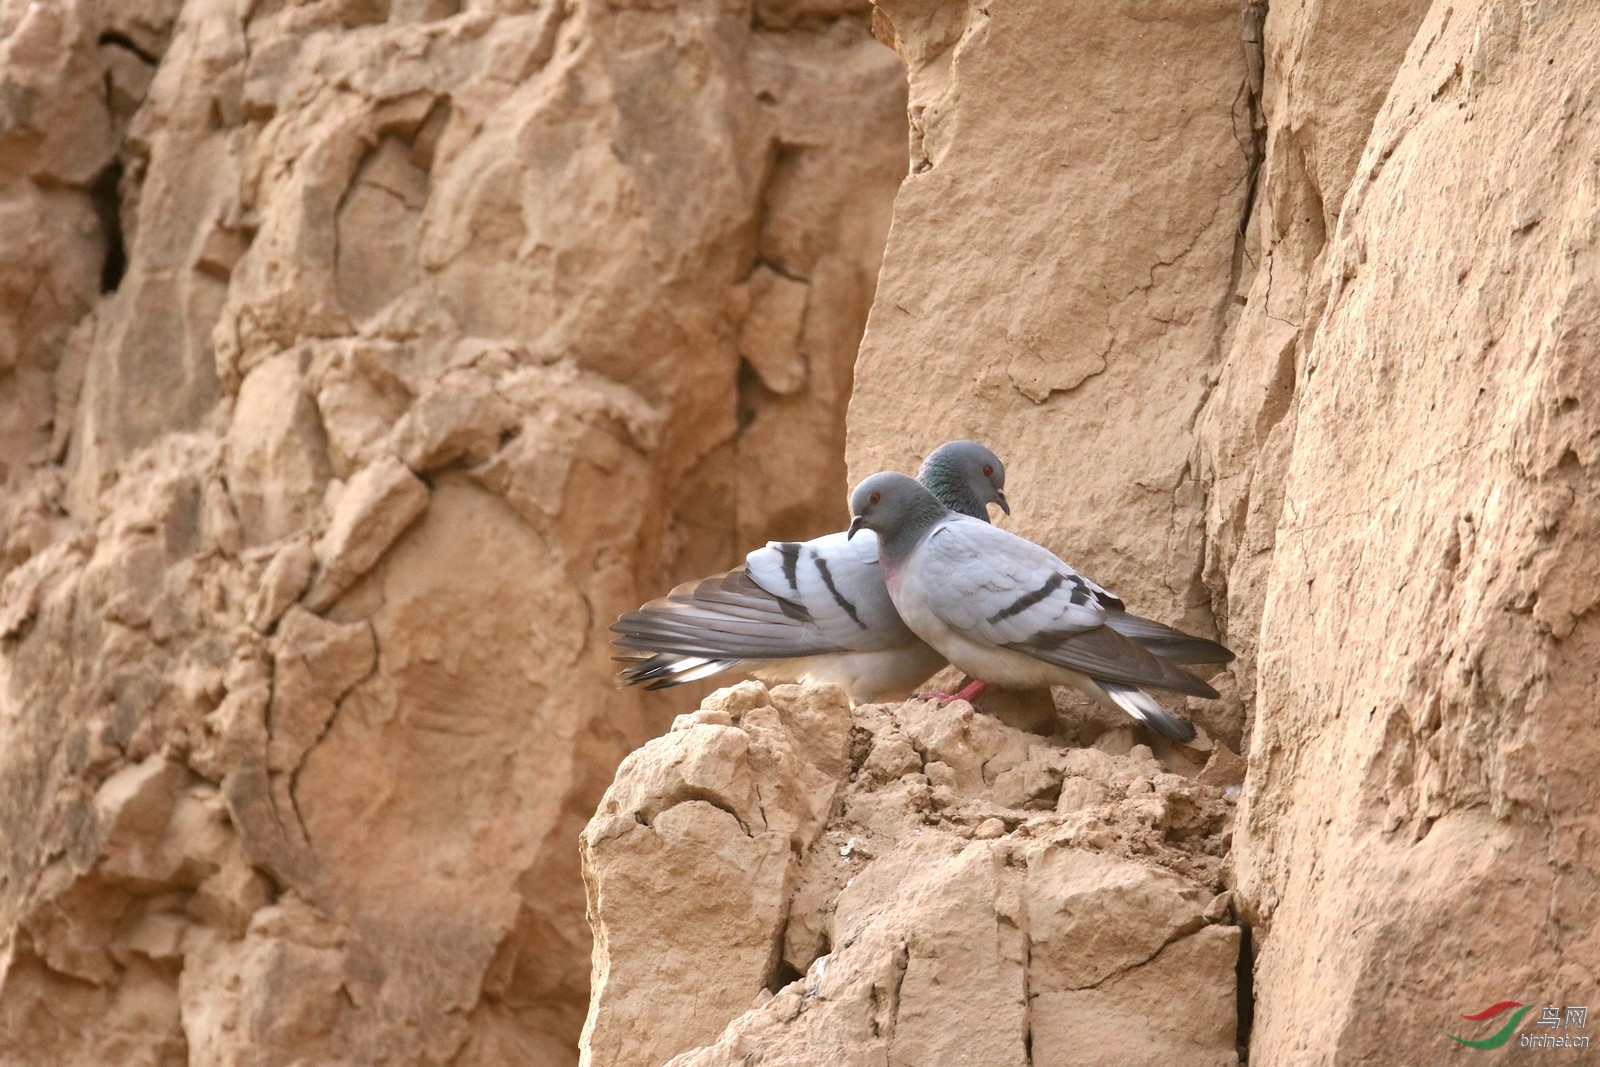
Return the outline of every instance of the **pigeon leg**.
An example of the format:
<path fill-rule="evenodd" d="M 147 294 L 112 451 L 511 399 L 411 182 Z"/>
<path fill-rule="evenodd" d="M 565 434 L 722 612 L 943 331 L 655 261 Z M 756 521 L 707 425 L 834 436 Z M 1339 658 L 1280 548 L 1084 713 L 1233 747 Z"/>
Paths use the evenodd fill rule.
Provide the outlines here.
<path fill-rule="evenodd" d="M 970 678 L 967 684 L 955 694 L 955 699 L 967 701 L 974 704 L 994 688 L 992 684 L 977 678 Z"/>
<path fill-rule="evenodd" d="M 964 684 L 956 693 L 938 691 L 920 692 L 915 694 L 915 699 L 936 701 L 942 705 L 957 700 L 964 700 L 970 703 L 979 700 L 993 688 L 992 684 L 969 676 L 964 676 Z"/>

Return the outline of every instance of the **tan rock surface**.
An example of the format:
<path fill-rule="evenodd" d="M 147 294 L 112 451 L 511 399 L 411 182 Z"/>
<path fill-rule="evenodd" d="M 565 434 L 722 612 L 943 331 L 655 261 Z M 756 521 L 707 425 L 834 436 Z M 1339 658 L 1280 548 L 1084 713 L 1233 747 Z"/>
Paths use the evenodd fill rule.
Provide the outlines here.
<path fill-rule="evenodd" d="M 1241 250 L 1246 269 L 1239 275 L 1237 295 L 1243 302 L 1227 354 L 1198 426 L 1198 464 L 1207 485 L 1205 577 L 1231 645 L 1242 656 L 1234 667 L 1240 713 L 1247 726 L 1253 698 L 1256 646 L 1297 422 L 1299 376 L 1326 304 L 1328 244 L 1373 121 L 1428 5 L 1414 0 L 1357 5 L 1306 3 L 1274 11 L 1264 24 L 1263 79 L 1251 112 L 1257 132 L 1254 206 Z"/>
<path fill-rule="evenodd" d="M 944 708 L 922 702 L 848 710 L 836 689 L 746 684 L 717 693 L 667 735 L 630 756 L 585 834 L 585 873 L 596 932 L 595 993 L 585 1034 L 586 1064 L 819 1064 L 1235 1063 L 1234 971 L 1239 939 L 1217 885 L 1233 807 L 1222 791 L 1164 771 L 1144 746 L 1118 757 L 1014 730 L 960 702 Z M 1096 800 L 1057 812 L 1057 801 L 1078 783 L 1098 790 Z"/>
<path fill-rule="evenodd" d="M 1458 1017 L 1507 998 L 1543 1006 L 1586 1005 L 1600 998 L 1593 790 L 1597 575 L 1595 334 L 1600 196 L 1595 187 L 1599 12 L 1584 8 L 1485 3 L 1432 7 L 1418 29 L 1360 156 L 1327 250 L 1325 311 L 1298 368 L 1296 423 L 1261 626 L 1260 676 L 1238 860 L 1242 893 L 1267 933 L 1258 958 L 1255 1054 L 1270 1062 L 1426 1061 L 1439 1056 L 1441 1030 L 1479 1038 L 1493 1031 Z"/>
<path fill-rule="evenodd" d="M 748 682 L 712 695 L 700 712 L 679 718 L 672 731 L 629 756 L 582 837 L 585 877 L 597 939 L 590 1012 L 583 1039 L 586 1063 L 613 1065 L 661 1063 L 687 1048 L 711 1041 L 756 992 L 771 985 L 780 965 L 788 907 L 805 855 L 821 834 L 850 751 L 849 699 L 834 686 L 811 690 L 783 686 L 769 699 L 761 683 Z"/>
<path fill-rule="evenodd" d="M 605 625 L 678 580 L 730 565 L 752 534 L 809 536 L 837 523 L 844 409 L 904 152 L 904 77 L 857 5 L 430 2 L 2 1 L 0 16 L 0 757 L 0 1058 L 10 1064 L 573 1063 L 590 979 L 576 839 L 624 754 L 669 723 L 671 703 L 612 688 Z"/>

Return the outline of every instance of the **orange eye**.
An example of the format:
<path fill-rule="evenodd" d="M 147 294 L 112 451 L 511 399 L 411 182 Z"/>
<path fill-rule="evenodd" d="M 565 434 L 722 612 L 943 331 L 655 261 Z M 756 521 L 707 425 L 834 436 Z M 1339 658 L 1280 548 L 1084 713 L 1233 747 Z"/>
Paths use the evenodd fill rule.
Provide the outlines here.
<path fill-rule="evenodd" d="M 983 473 L 986 477 L 990 477 L 994 474 L 993 467 L 989 465 L 985 465 L 983 469 Z"/>
<path fill-rule="evenodd" d="M 869 496 L 869 504 L 875 505 L 879 503 L 882 495 L 878 493 L 874 493 Z"/>

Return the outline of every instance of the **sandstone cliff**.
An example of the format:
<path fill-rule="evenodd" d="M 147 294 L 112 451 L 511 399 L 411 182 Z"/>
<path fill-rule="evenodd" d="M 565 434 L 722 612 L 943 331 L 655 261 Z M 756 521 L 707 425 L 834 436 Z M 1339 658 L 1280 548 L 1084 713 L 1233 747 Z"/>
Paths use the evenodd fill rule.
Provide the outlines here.
<path fill-rule="evenodd" d="M 0 644 L 0 1057 L 8 1064 L 572 1063 L 588 994 L 589 946 L 576 842 L 621 757 L 668 724 L 667 705 L 612 689 L 606 623 L 668 583 L 727 565 L 757 533 L 816 534 L 843 491 L 842 418 L 906 143 L 903 74 L 852 3 L 624 5 L 508 0 L 4 1 L 0 14 L 0 467 L 5 478 Z"/>
<path fill-rule="evenodd" d="M 1074 835 L 1084 810 L 1115 829 L 1130 812 L 1133 766 L 1051 748 L 1007 801 L 1032 740 L 981 719 L 962 719 L 978 753 L 1010 751 L 995 774 L 951 771 L 923 707 L 857 711 L 851 768 L 821 776 L 834 811 L 794 841 L 793 891 L 718 872 L 693 883 L 765 902 L 789 894 L 788 914 L 763 917 L 768 957 L 744 940 L 745 966 L 705 993 L 730 1020 L 721 1031 L 697 1017 L 650 1051 L 682 1063 L 1181 1063 L 1234 1061 L 1223 1017 L 1236 1004 L 1242 1050 L 1262 1064 L 1441 1062 L 1467 1014 L 1504 999 L 1581 1006 L 1598 1000 L 1593 786 L 1597 579 L 1595 332 L 1600 13 L 1581 5 L 1475 2 L 1076 5 L 878 2 L 873 28 L 909 70 L 912 150 L 857 371 L 848 427 L 852 477 L 910 462 L 958 433 L 996 442 L 1008 458 L 1015 528 L 1056 548 L 1143 610 L 1219 634 L 1242 653 L 1220 703 L 1194 707 L 1223 767 L 1230 747 L 1250 761 L 1237 814 L 1213 809 L 1191 766 L 1150 778 L 1156 796 L 1194 805 L 1200 842 L 1231 841 L 1224 864 L 1185 871 L 1190 891 L 1229 888 L 1190 935 L 1151 957 L 1134 950 L 1148 929 L 1127 913 L 1185 843 L 1158 817 L 1132 851 L 1124 831 Z M 615 865 L 629 848 L 684 848 L 692 803 L 722 804 L 730 825 L 693 841 L 759 840 L 774 827 L 740 815 L 738 760 L 698 760 L 726 694 L 625 767 L 585 838 L 601 949 L 589 1032 L 594 1063 L 629 1062 L 616 1030 L 660 1034 L 690 1015 L 671 1002 L 640 1007 L 630 983 L 673 984 L 648 962 L 662 947 L 631 924 Z M 1167 985 L 1159 961 L 1205 933 L 1245 947 L 1238 976 L 1202 953 Z M 1096 918 L 1065 948 L 1051 925 L 1079 920 L 1070 895 L 1091 883 Z M 703 776 L 693 789 L 645 769 L 679 757 Z M 1182 1034 L 1146 999 L 1181 993 Z M 1102 972 L 1083 962 L 1104 948 L 1129 962 Z M 759 710 L 749 742 L 771 744 Z M 1115 862 L 1124 882 L 1094 881 Z M 1026 814 L 1054 796 L 1057 815 Z"/>

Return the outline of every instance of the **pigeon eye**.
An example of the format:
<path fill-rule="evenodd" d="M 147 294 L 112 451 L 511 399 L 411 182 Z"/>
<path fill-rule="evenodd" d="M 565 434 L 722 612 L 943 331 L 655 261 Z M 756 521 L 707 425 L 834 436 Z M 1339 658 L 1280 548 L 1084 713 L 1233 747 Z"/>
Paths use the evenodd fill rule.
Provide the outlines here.
<path fill-rule="evenodd" d="M 875 492 L 869 496 L 869 504 L 874 505 L 878 504 L 881 498 L 881 494 Z"/>
<path fill-rule="evenodd" d="M 989 465 L 985 465 L 983 468 L 983 475 L 991 478 L 994 472 L 993 467 Z"/>

